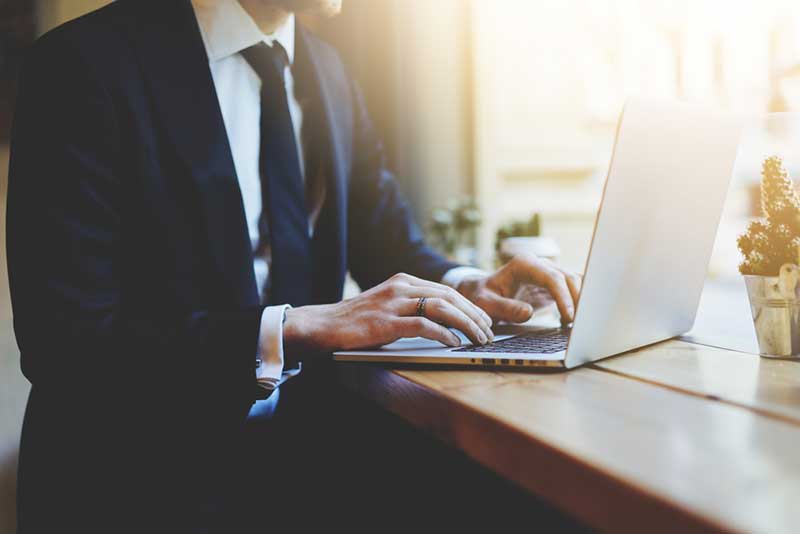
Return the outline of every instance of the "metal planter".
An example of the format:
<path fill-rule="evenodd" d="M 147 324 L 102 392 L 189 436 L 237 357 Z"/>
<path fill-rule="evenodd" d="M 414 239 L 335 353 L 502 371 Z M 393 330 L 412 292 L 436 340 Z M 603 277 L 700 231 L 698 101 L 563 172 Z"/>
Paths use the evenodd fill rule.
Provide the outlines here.
<path fill-rule="evenodd" d="M 744 275 L 761 356 L 784 358 L 800 355 L 800 287 L 798 287 L 796 278 L 797 268 L 791 273 L 786 273 L 782 267 L 781 277 Z"/>

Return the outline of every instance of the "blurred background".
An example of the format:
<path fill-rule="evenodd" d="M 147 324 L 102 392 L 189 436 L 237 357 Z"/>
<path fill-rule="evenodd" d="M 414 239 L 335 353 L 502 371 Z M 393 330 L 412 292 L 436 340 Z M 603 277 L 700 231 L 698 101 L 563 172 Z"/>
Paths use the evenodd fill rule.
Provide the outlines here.
<path fill-rule="evenodd" d="M 338 47 L 364 89 L 371 113 L 384 137 L 390 161 L 431 240 L 450 256 L 488 268 L 514 246 L 503 247 L 497 238 L 538 235 L 544 239 L 523 242 L 576 271 L 583 268 L 612 145 L 617 118 L 627 95 L 640 95 L 686 99 L 739 113 L 748 120 L 747 154 L 739 158 L 710 269 L 716 285 L 738 284 L 735 236 L 758 211 L 757 194 L 760 160 L 770 152 L 780 151 L 794 175 L 800 177 L 800 160 L 792 152 L 800 140 L 792 113 L 800 108 L 800 4 L 785 0 L 344 0 L 344 13 L 336 19 L 304 21 Z M 4 220 L 9 125 L 13 110 L 15 75 L 27 45 L 46 30 L 108 2 L 101 0 L 0 0 L 0 187 Z M 20 427 L 28 385 L 19 372 L 19 358 L 11 328 L 3 241 L 0 288 L 0 533 L 13 531 L 16 460 Z"/>

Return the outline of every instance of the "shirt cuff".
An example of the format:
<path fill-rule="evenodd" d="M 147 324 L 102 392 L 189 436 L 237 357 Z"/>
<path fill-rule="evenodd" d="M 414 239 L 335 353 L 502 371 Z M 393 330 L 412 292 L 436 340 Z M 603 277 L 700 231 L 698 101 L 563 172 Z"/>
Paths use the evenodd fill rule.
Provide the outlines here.
<path fill-rule="evenodd" d="M 481 278 L 490 275 L 486 271 L 473 267 L 463 266 L 453 268 L 446 272 L 442 278 L 441 283 L 455 289 L 465 280 L 471 278 Z"/>
<path fill-rule="evenodd" d="M 286 309 L 290 308 L 288 304 L 278 306 L 269 306 L 264 309 L 261 319 L 257 358 L 260 362 L 256 373 L 257 381 L 262 388 L 269 389 L 275 389 L 283 381 L 284 367 L 283 336 L 283 325 Z"/>

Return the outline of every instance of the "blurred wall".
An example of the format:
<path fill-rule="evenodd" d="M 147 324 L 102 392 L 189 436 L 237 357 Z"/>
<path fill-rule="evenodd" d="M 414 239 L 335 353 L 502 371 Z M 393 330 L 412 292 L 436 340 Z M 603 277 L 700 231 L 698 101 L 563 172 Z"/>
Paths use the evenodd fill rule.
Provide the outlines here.
<path fill-rule="evenodd" d="M 110 3 L 110 0 L 38 0 L 37 4 L 39 21 L 38 29 L 41 34 L 56 26 L 64 22 Z"/>
<path fill-rule="evenodd" d="M 462 0 L 344 0 L 342 15 L 318 24 L 318 32 L 339 50 L 364 92 L 369 110 L 385 141 L 390 164 L 409 198 L 419 222 L 426 224 L 432 207 L 444 205 L 450 198 L 473 193 L 473 119 L 470 2 Z"/>

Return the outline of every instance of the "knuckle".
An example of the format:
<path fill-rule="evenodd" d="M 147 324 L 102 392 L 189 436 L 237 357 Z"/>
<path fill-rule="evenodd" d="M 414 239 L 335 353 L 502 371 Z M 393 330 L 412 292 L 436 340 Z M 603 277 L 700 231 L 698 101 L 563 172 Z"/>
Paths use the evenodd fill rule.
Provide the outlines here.
<path fill-rule="evenodd" d="M 459 301 L 458 297 L 458 293 L 454 290 L 450 288 L 447 288 L 441 291 L 441 300 L 452 304 L 457 305 Z"/>
<path fill-rule="evenodd" d="M 522 252 L 512 259 L 515 263 L 532 264 L 540 263 L 547 260 L 540 258 L 531 252 Z"/>
<path fill-rule="evenodd" d="M 419 335 L 419 330 L 416 325 L 416 321 L 412 320 L 408 321 L 398 321 L 397 328 L 400 334 L 405 337 L 413 337 Z"/>
<path fill-rule="evenodd" d="M 404 283 L 404 280 L 401 274 L 396 274 L 392 276 L 387 280 L 387 285 L 390 286 L 396 286 L 400 285 Z"/>
<path fill-rule="evenodd" d="M 429 293 L 430 295 L 429 299 L 434 299 L 445 300 L 447 299 L 447 295 L 445 291 L 437 288 L 431 288 Z"/>
<path fill-rule="evenodd" d="M 395 318 L 388 318 L 383 321 L 381 325 L 376 325 L 375 333 L 388 333 L 394 336 L 407 336 L 407 329 L 402 321 L 400 321 Z"/>
<path fill-rule="evenodd" d="M 484 288 L 479 291 L 476 295 L 475 298 L 478 302 L 482 302 L 489 301 L 493 299 L 497 293 L 491 290 Z"/>
<path fill-rule="evenodd" d="M 493 304 L 493 300 L 491 296 L 488 292 L 479 292 L 475 297 L 475 301 L 476 305 L 477 305 L 483 309 L 485 309 Z"/>
<path fill-rule="evenodd" d="M 428 323 L 425 318 L 420 317 L 416 317 L 412 319 L 413 329 L 417 332 L 425 332 Z"/>
<path fill-rule="evenodd" d="M 566 277 L 564 273 L 555 269 L 551 269 L 553 270 L 548 271 L 548 277 L 552 280 L 554 284 L 561 285 L 566 283 Z"/>
<path fill-rule="evenodd" d="M 439 312 L 443 311 L 445 307 L 444 301 L 440 298 L 436 297 L 432 297 L 427 300 L 427 305 L 431 310 Z"/>
<path fill-rule="evenodd" d="M 413 327 L 413 322 L 397 322 L 395 329 L 397 334 L 404 337 L 412 337 L 418 334 L 417 330 Z"/>
<path fill-rule="evenodd" d="M 388 298 L 393 298 L 399 295 L 401 288 L 401 284 L 396 281 L 394 281 L 386 285 L 385 293 Z"/>

